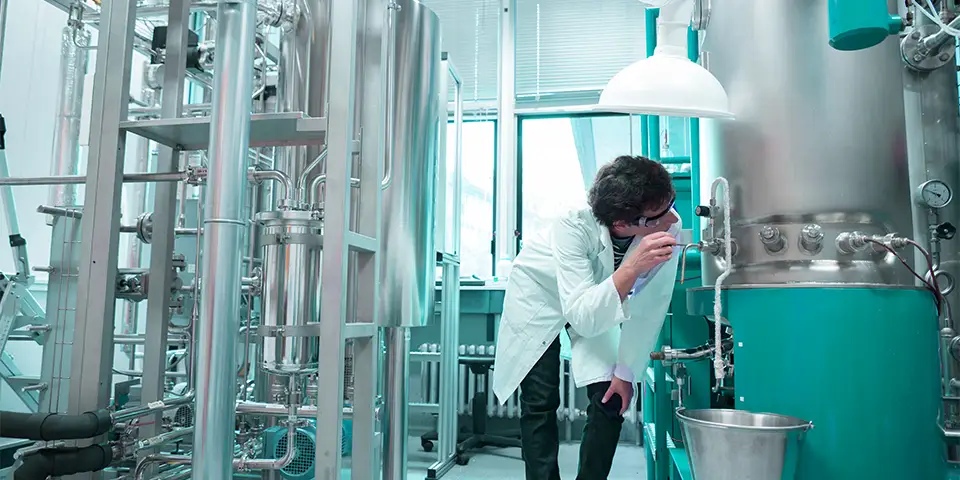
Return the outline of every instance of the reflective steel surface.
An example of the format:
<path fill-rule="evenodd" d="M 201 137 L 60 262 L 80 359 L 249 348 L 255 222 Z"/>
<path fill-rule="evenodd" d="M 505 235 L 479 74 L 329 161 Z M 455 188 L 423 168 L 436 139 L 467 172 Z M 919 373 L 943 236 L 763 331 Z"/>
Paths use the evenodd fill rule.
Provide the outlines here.
<path fill-rule="evenodd" d="M 280 375 L 316 373 L 318 367 L 316 347 L 316 338 L 308 336 L 306 332 L 297 328 L 319 320 L 322 249 L 322 222 L 310 211 L 278 211 L 261 213 L 257 218 L 261 224 L 260 237 L 263 248 L 263 264 L 262 315 L 259 333 L 261 341 L 261 367 L 268 372 Z"/>
<path fill-rule="evenodd" d="M 896 35 L 874 48 L 853 52 L 839 52 L 828 46 L 827 0 L 771 0 L 759 8 L 749 0 L 714 2 L 704 44 L 704 64 L 725 87 L 736 120 L 706 120 L 702 122 L 701 199 L 710 198 L 709 185 L 719 175 L 729 179 L 732 191 L 732 235 L 738 246 L 734 271 L 724 284 L 778 284 L 802 282 L 913 284 L 912 275 L 891 256 L 868 251 L 849 256 L 839 254 L 834 242 L 839 232 L 855 230 L 870 234 L 896 233 L 909 236 L 912 230 L 902 95 L 901 60 Z M 801 230 L 808 224 L 819 224 L 823 233 L 822 250 L 813 253 L 800 248 Z M 762 245 L 759 232 L 765 226 L 776 226 L 786 238 L 785 250 L 771 254 Z M 704 284 L 711 284 L 719 273 L 720 263 L 716 256 L 704 255 Z M 890 11 L 896 11 L 895 0 L 889 0 Z"/>
<path fill-rule="evenodd" d="M 388 104 L 386 159 L 382 213 L 380 324 L 387 326 L 419 326 L 430 322 L 434 316 L 436 254 L 434 233 L 435 215 L 436 174 L 439 156 L 438 139 L 440 124 L 438 89 L 444 72 L 441 65 L 440 24 L 437 15 L 416 0 L 401 0 L 388 14 L 394 17 L 394 31 L 393 54 L 388 53 L 388 70 L 393 70 L 392 104 Z"/>
<path fill-rule="evenodd" d="M 681 409 L 676 413 L 682 427 L 683 437 L 694 477 L 698 480 L 794 480 L 802 443 L 805 434 L 813 425 L 809 422 L 792 417 L 769 414 L 757 414 L 739 410 L 710 409 L 706 410 L 691 410 Z"/>

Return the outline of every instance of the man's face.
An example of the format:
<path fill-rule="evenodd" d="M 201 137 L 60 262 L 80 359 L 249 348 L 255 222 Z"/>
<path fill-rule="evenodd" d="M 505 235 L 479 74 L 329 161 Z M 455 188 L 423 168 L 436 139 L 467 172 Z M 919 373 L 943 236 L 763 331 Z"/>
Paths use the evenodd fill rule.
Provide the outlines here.
<path fill-rule="evenodd" d="M 644 216 L 633 222 L 625 222 L 619 221 L 614 223 L 613 229 L 613 234 L 618 237 L 643 236 L 658 232 L 664 232 L 670 229 L 671 226 L 678 222 L 679 216 L 674 207 L 674 201 L 671 200 L 653 209 L 644 212 Z"/>

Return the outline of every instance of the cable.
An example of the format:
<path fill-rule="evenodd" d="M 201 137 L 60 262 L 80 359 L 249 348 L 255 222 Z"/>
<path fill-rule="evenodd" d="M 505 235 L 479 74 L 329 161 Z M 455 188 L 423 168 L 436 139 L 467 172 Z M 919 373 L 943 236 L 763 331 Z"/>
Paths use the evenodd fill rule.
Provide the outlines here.
<path fill-rule="evenodd" d="M 723 177 L 717 177 L 714 181 L 712 187 L 712 198 L 716 199 L 717 187 L 722 185 L 724 190 L 723 205 L 723 217 L 724 221 L 723 244 L 725 265 L 724 270 L 718 277 L 715 282 L 714 310 L 715 332 L 714 338 L 715 348 L 714 363 L 715 375 L 718 381 L 723 379 L 725 363 L 722 357 L 721 319 L 722 309 L 721 305 L 722 291 L 722 283 L 732 273 L 733 267 L 732 261 L 731 214 L 730 188 L 727 179 Z"/>
<path fill-rule="evenodd" d="M 934 295 L 938 316 L 942 313 L 943 302 L 943 298 L 936 281 L 933 271 L 932 262 L 929 253 L 918 244 L 911 240 L 907 240 L 907 243 L 919 248 L 927 260 L 933 282 L 928 281 L 918 274 L 915 268 L 910 265 L 902 256 L 891 247 L 880 241 L 866 236 L 865 241 L 872 244 L 879 246 L 889 253 L 893 255 Z"/>

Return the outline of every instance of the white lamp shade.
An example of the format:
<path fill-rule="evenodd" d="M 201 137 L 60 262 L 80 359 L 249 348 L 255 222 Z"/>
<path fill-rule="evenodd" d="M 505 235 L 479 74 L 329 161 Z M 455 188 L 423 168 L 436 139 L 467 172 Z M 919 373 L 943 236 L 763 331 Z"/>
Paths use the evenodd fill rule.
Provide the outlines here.
<path fill-rule="evenodd" d="M 725 90 L 718 80 L 706 69 L 682 56 L 664 52 L 659 48 L 652 56 L 634 63 L 621 71 L 612 78 L 603 91 L 595 111 L 684 117 L 711 118 L 733 118 Z"/>

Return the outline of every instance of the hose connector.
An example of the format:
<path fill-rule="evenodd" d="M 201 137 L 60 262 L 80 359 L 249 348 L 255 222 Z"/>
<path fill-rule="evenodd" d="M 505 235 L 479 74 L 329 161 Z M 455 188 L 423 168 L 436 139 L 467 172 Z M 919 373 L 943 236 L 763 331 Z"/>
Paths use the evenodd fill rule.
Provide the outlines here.
<path fill-rule="evenodd" d="M 852 255 L 861 252 L 867 248 L 867 237 L 864 233 L 853 231 L 855 232 L 843 232 L 838 235 L 836 239 L 836 247 L 841 254 L 848 255 Z"/>

